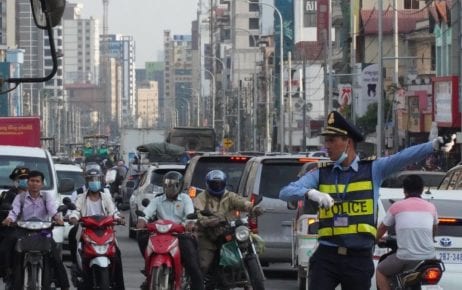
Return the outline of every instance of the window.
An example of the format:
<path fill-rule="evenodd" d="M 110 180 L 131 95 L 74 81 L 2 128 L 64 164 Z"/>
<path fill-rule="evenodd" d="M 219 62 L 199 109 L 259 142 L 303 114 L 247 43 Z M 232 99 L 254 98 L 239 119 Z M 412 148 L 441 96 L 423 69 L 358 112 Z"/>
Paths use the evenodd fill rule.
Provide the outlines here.
<path fill-rule="evenodd" d="M 316 1 L 306 1 L 305 4 L 304 10 L 303 23 L 304 27 L 316 27 L 317 25 L 317 5 Z"/>
<path fill-rule="evenodd" d="M 404 9 L 419 9 L 419 0 L 404 0 Z"/>
<path fill-rule="evenodd" d="M 249 18 L 249 29 L 259 29 L 259 18 Z"/>
<path fill-rule="evenodd" d="M 259 40 L 259 36 L 257 35 L 249 35 L 249 47 L 257 47 L 258 42 Z"/>
<path fill-rule="evenodd" d="M 249 12 L 255 12 L 259 11 L 259 3 L 258 5 L 259 0 L 252 0 L 248 1 L 252 3 L 249 3 Z"/>

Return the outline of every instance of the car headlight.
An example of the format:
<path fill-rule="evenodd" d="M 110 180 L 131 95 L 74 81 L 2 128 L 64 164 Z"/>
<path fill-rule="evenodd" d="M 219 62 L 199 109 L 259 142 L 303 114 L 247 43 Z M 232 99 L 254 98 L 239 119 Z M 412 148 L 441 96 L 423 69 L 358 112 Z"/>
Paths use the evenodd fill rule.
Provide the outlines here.
<path fill-rule="evenodd" d="M 235 236 L 238 241 L 241 242 L 245 241 L 249 239 L 250 233 L 249 229 L 245 226 L 241 225 L 243 226 L 238 226 L 235 230 Z"/>
<path fill-rule="evenodd" d="M 160 233 L 166 233 L 171 229 L 172 225 L 173 224 L 155 224 L 156 228 L 156 230 Z"/>

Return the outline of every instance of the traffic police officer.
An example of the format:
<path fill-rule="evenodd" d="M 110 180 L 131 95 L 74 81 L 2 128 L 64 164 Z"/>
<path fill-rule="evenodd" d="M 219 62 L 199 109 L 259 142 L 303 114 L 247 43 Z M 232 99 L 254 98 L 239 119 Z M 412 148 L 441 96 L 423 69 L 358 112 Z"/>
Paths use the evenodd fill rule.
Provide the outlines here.
<path fill-rule="evenodd" d="M 343 290 L 362 290 L 370 289 L 374 268 L 372 254 L 375 241 L 377 217 L 378 213 L 376 209 L 380 184 L 384 178 L 411 163 L 420 161 L 436 150 L 449 151 L 454 144 L 455 135 L 445 141 L 441 136 L 428 142 L 407 148 L 393 155 L 376 159 L 360 160 L 356 152 L 357 143 L 362 142 L 364 138 L 357 128 L 352 125 L 335 110 L 328 115 L 326 126 L 321 134 L 325 136 L 325 146 L 332 162 L 320 164 L 318 169 L 308 172 L 298 180 L 282 188 L 279 198 L 286 201 L 297 200 L 303 200 L 305 196 L 319 204 L 319 229 L 318 233 L 319 245 L 310 259 L 308 278 L 310 289 L 334 290 L 339 283 Z"/>

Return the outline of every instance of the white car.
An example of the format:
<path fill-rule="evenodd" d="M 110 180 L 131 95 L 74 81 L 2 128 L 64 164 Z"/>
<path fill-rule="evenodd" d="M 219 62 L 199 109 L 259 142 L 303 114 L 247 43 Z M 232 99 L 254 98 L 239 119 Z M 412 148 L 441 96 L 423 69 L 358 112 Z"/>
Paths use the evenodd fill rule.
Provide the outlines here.
<path fill-rule="evenodd" d="M 131 196 L 129 201 L 130 205 L 129 224 L 130 229 L 135 228 L 137 219 L 136 210 L 143 210 L 144 208 L 142 201 L 145 199 L 150 200 L 158 194 L 162 194 L 163 192 L 162 181 L 164 174 L 170 171 L 177 171 L 184 175 L 185 165 L 173 164 L 152 164 L 141 175 L 138 187 L 134 190 Z M 135 231 L 129 229 L 129 238 L 135 238 Z"/>
<path fill-rule="evenodd" d="M 459 289 L 462 275 L 462 196 L 460 190 L 439 190 L 433 189 L 422 194 L 422 198 L 426 199 L 436 206 L 439 218 L 438 230 L 434 239 L 437 258 L 442 260 L 446 269 L 438 285 L 444 289 Z M 380 197 L 378 221 L 380 223 L 385 215 L 386 211 L 393 202 L 403 199 L 404 195 L 402 189 L 381 188 L 380 193 Z M 374 254 L 374 263 L 377 264 L 379 257 L 387 250 L 376 247 Z M 374 277 L 372 287 L 371 289 L 375 289 L 375 277 Z"/>

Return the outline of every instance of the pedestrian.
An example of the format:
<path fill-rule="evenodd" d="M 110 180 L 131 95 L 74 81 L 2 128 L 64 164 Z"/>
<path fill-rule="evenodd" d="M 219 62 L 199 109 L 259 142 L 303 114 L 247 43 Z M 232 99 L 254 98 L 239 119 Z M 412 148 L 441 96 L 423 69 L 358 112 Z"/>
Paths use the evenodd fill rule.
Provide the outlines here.
<path fill-rule="evenodd" d="M 455 134 L 446 140 L 441 137 L 405 149 L 392 155 L 376 159 L 360 160 L 357 154 L 357 144 L 365 139 L 357 128 L 349 123 L 339 112 L 334 111 L 328 114 L 327 123 L 321 134 L 325 138 L 324 143 L 330 158 L 332 162 L 320 162 L 318 168 L 308 172 L 297 180 L 282 188 L 279 195 L 280 199 L 287 201 L 298 200 L 303 200 L 305 196 L 319 204 L 319 227 L 318 234 L 319 246 L 310 258 L 308 278 L 310 289 L 334 290 L 339 283 L 343 290 L 362 290 L 370 289 L 374 268 L 372 256 L 377 230 L 377 204 L 381 182 L 386 177 L 411 163 L 423 160 L 435 151 L 442 151 L 449 152 L 454 144 Z"/>

